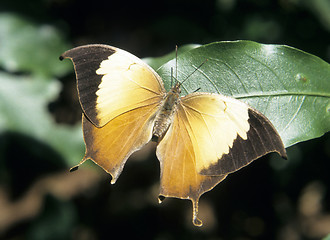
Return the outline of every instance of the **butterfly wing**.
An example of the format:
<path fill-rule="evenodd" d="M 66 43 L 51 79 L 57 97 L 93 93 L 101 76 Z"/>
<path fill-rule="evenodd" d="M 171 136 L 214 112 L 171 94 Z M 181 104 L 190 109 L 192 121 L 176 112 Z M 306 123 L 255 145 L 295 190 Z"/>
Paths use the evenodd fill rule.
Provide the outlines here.
<path fill-rule="evenodd" d="M 193 223 L 198 226 L 200 222 L 197 217 L 198 209 L 198 199 L 203 193 L 210 190 L 221 181 L 230 173 L 239 169 L 259 157 L 269 152 L 279 152 L 281 156 L 286 157 L 286 153 L 280 138 L 271 123 L 261 114 L 254 110 L 244 103 L 232 98 L 215 94 L 201 93 L 195 93 L 183 97 L 178 105 L 178 110 L 175 115 L 171 126 L 157 147 L 157 156 L 161 164 L 161 190 L 160 195 L 167 197 L 189 198 L 193 203 Z"/>
<path fill-rule="evenodd" d="M 82 109 L 89 120 L 97 127 L 101 127 L 117 116 L 127 111 L 160 101 L 166 92 L 165 91 L 162 81 L 156 72 L 152 69 L 140 59 L 125 51 L 117 48 L 105 45 L 93 44 L 95 45 L 87 45 L 71 49 L 61 55 L 60 59 L 68 58 L 73 61 L 75 69 L 77 81 L 77 88 Z"/>
<path fill-rule="evenodd" d="M 83 114 L 83 132 L 86 149 L 85 155 L 82 161 L 79 165 L 88 159 L 92 159 L 97 164 L 112 176 L 111 183 L 115 183 L 121 173 L 126 161 L 132 153 L 142 148 L 145 144 L 149 142 L 152 136 L 152 131 L 155 114 L 158 109 L 158 104 L 152 104 L 146 106 L 134 109 L 115 118 L 101 128 L 95 127 Z"/>
<path fill-rule="evenodd" d="M 174 197 L 184 199 L 190 199 L 193 204 L 193 224 L 201 227 L 202 223 L 198 218 L 198 202 L 199 198 L 203 193 L 212 189 L 218 183 L 225 179 L 226 175 L 218 176 L 204 176 L 198 173 L 195 162 L 197 160 L 195 156 L 195 142 L 190 136 L 187 116 L 181 106 L 179 104 L 179 108 L 175 115 L 173 121 L 167 132 L 158 145 L 156 154 L 160 162 L 161 172 L 161 177 L 160 196 L 165 197 Z"/>
<path fill-rule="evenodd" d="M 241 168 L 256 159 L 270 152 L 276 152 L 286 159 L 286 152 L 281 139 L 276 130 L 268 119 L 261 113 L 242 102 L 236 99 L 216 94 L 200 93 L 188 95 L 182 99 L 183 110 L 187 117 L 187 122 L 190 138 L 194 141 L 197 171 L 204 175 L 221 175 L 233 172 Z"/>
<path fill-rule="evenodd" d="M 61 58 L 68 58 L 72 60 L 74 64 L 77 80 L 77 86 L 81 105 L 84 112 L 83 119 L 83 131 L 86 148 L 86 152 L 85 156 L 78 166 L 86 160 L 91 159 L 105 170 L 113 176 L 112 183 L 114 183 L 120 174 L 125 163 L 129 156 L 151 140 L 153 121 L 164 97 L 165 91 L 160 77 L 147 65 L 143 61 L 129 53 L 119 49 L 105 45 L 87 45 L 72 49 L 64 53 Z"/>

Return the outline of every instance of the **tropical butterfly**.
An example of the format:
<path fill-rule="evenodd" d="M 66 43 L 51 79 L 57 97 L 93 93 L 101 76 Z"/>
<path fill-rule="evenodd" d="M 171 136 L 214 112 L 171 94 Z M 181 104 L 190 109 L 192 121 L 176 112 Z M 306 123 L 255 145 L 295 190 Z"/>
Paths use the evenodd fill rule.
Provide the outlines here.
<path fill-rule="evenodd" d="M 87 45 L 71 49 L 62 54 L 60 59 L 68 58 L 72 60 L 75 68 L 79 98 L 83 112 L 82 125 L 86 151 L 84 158 L 74 169 L 88 159 L 92 160 L 112 176 L 111 183 L 115 183 L 122 171 L 125 163 L 132 153 L 140 149 L 151 140 L 158 141 L 156 155 L 160 162 L 161 174 L 159 199 L 160 203 L 165 197 L 173 197 L 191 200 L 193 205 L 193 224 L 200 227 L 203 223 L 198 217 L 198 203 L 200 196 L 225 179 L 228 174 L 234 172 L 258 158 L 270 152 L 276 152 L 286 159 L 286 152 L 279 135 L 269 120 L 262 114 L 248 105 L 231 97 L 210 93 L 196 92 L 180 97 L 180 88 L 182 83 L 176 80 L 175 85 L 167 93 L 159 75 L 149 66 L 140 59 L 125 51 L 111 46 L 103 45 Z"/>

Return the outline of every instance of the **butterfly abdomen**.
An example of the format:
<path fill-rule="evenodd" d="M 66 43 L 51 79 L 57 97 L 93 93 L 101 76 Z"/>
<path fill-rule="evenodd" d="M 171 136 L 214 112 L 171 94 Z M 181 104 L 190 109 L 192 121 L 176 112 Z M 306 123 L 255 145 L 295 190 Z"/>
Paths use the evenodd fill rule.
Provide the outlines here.
<path fill-rule="evenodd" d="M 156 116 L 154 124 L 153 131 L 152 141 L 158 142 L 165 134 L 173 120 L 174 113 L 177 111 L 177 106 L 179 99 L 179 94 L 180 90 L 179 85 L 174 87 L 169 91 L 159 112 Z"/>

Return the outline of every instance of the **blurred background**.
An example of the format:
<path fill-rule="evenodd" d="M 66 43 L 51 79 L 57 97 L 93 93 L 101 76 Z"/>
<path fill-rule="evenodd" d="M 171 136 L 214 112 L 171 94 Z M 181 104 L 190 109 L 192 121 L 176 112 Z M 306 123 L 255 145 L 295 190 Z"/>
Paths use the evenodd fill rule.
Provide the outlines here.
<path fill-rule="evenodd" d="M 235 239 L 239 240 L 258 239 L 323 239 L 330 231 L 330 139 L 328 134 L 320 138 L 298 144 L 287 149 L 289 160 L 285 161 L 274 155 L 264 157 L 231 175 L 210 192 L 203 195 L 200 202 L 200 216 L 204 223 L 202 228 L 193 227 L 191 220 L 191 202 L 186 200 L 167 199 L 159 206 L 157 199 L 159 188 L 159 163 L 155 156 L 155 145 L 150 144 L 130 158 L 116 185 L 110 185 L 110 176 L 91 163 L 85 163 L 77 172 L 69 173 L 69 168 L 78 163 L 85 153 L 80 124 L 81 112 L 77 97 L 73 67 L 70 61 L 59 62 L 58 58 L 61 53 L 75 46 L 91 43 L 104 43 L 124 49 L 140 57 L 158 57 L 173 51 L 176 45 L 196 43 L 201 44 L 217 41 L 246 39 L 264 43 L 275 43 L 289 45 L 311 53 L 330 63 L 330 0 L 204 0 L 135 1 L 41 0 L 1 0 L 0 7 L 0 239 L 96 239 L 124 238 L 145 239 Z"/>

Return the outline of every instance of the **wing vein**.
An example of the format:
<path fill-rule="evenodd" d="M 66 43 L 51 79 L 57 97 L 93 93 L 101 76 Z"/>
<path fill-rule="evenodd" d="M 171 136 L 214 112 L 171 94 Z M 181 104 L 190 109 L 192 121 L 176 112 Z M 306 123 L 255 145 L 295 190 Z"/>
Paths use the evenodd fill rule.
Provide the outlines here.
<path fill-rule="evenodd" d="M 181 105 L 182 111 L 179 111 L 183 113 L 187 123 L 184 127 L 187 133 L 189 140 L 190 141 L 192 146 L 192 150 L 195 156 L 193 159 L 194 164 L 196 167 L 196 156 L 194 147 L 192 139 L 192 137 L 195 139 L 196 142 L 196 136 L 193 130 L 193 127 L 192 127 L 188 117 L 188 113 L 185 108 L 186 107 L 188 106 Z M 188 125 L 191 131 L 188 131 L 187 127 L 185 126 Z M 194 136 L 191 136 L 189 133 L 190 133 Z"/>
<path fill-rule="evenodd" d="M 136 81 L 131 78 L 129 78 L 129 82 L 130 81 L 134 83 L 139 87 L 153 93 L 157 95 L 158 96 L 163 94 L 159 94 L 161 93 L 155 91 L 152 89 L 147 87 L 140 84 Z"/>

